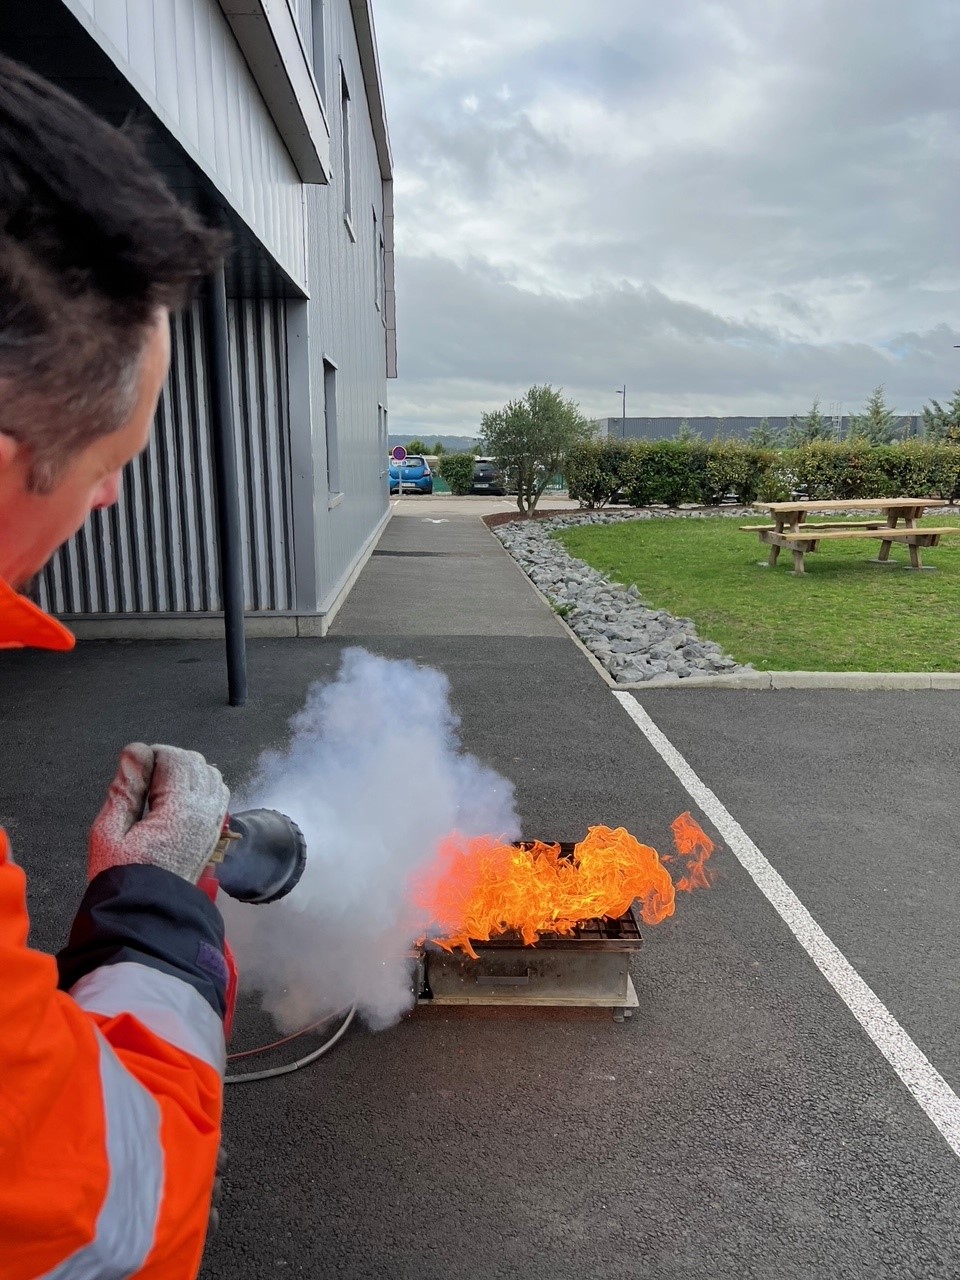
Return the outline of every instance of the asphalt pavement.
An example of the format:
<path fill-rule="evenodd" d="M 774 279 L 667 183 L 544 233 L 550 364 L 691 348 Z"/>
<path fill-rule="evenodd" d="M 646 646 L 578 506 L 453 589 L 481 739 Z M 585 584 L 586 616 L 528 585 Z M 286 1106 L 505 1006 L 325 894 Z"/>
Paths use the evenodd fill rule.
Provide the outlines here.
<path fill-rule="evenodd" d="M 960 1179 L 955 1155 L 730 851 L 719 849 L 713 888 L 683 898 L 673 919 L 647 931 L 633 971 L 641 1006 L 630 1023 L 575 1012 L 421 1010 L 386 1032 L 352 1031 L 330 1056 L 304 1072 L 229 1091 L 224 1131 L 231 1159 L 219 1233 L 207 1249 L 204 1280 L 257 1280 L 278 1276 L 455 1280 L 479 1277 L 863 1278 L 960 1276 Z M 72 655 L 6 654 L 0 667 L 0 810 L 29 875 L 36 945 L 57 946 L 82 886 L 83 842 L 120 745 L 134 736 L 195 746 L 240 780 L 264 745 L 280 742 L 310 683 L 333 676 L 343 647 L 361 643 L 378 653 L 431 663 L 448 673 L 466 747 L 515 781 L 525 834 L 575 840 L 593 823 L 623 824 L 647 842 L 667 846 L 669 822 L 692 801 L 558 623 L 476 518 L 435 524 L 417 511 L 394 518 L 326 640 L 260 640 L 250 644 L 251 703 L 241 711 L 224 706 L 221 646 L 213 643 L 84 644 Z M 960 694 L 675 690 L 641 693 L 641 704 L 759 846 L 936 1067 L 958 1087 L 955 835 Z M 251 1045 L 270 1030 L 245 1004 L 236 1039 Z"/>

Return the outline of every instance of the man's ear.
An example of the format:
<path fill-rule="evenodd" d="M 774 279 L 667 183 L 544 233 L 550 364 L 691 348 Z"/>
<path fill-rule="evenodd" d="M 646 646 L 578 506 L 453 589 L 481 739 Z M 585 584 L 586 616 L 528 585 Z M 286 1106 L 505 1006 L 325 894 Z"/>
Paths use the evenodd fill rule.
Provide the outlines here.
<path fill-rule="evenodd" d="M 0 430 L 0 473 L 8 472 L 20 460 L 22 445 L 14 437 Z"/>

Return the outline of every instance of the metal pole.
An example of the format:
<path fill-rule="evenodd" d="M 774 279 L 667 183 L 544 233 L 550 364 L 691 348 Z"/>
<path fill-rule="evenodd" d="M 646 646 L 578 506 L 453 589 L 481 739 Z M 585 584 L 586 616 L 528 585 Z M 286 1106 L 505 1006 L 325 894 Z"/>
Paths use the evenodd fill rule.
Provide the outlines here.
<path fill-rule="evenodd" d="M 622 405 L 622 439 L 625 440 L 626 408 L 626 385 L 624 384 L 622 391 L 623 402 Z"/>
<path fill-rule="evenodd" d="M 218 523 L 220 582 L 223 603 L 229 706 L 245 706 L 248 691 L 244 623 L 244 584 L 238 471 L 230 377 L 226 297 L 224 268 L 222 264 L 210 281 L 204 310 L 207 339 L 211 427 Z"/>

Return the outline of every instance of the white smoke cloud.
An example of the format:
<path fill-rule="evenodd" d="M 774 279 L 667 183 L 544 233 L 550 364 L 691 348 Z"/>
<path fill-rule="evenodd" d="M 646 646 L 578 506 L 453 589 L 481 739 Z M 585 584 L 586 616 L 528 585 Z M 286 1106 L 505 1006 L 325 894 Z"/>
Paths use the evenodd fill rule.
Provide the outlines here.
<path fill-rule="evenodd" d="M 389 1026 L 412 1002 L 406 952 L 430 922 L 420 919 L 407 894 L 410 878 L 430 863 L 442 839 L 453 831 L 512 839 L 520 834 L 512 784 L 462 750 L 446 677 L 435 670 L 353 649 L 346 651 L 336 681 L 310 688 L 305 707 L 291 720 L 292 740 L 284 750 L 264 752 L 243 795 L 233 806 L 277 808 L 295 820 L 307 838 L 308 858 L 301 882 L 288 897 L 269 905 L 246 906 L 220 894 L 219 901 L 239 964 L 241 989 L 261 991 L 264 1005 L 283 1030 L 292 1030 L 355 1002 L 370 1027 Z"/>

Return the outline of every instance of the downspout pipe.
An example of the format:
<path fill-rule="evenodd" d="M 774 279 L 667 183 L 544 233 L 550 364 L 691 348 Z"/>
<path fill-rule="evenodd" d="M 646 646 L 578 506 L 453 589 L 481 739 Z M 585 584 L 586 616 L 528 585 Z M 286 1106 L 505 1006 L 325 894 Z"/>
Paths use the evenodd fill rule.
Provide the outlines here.
<path fill-rule="evenodd" d="M 228 696 L 229 706 L 245 706 L 248 688 L 245 639 L 243 550 L 240 515 L 240 499 L 235 430 L 230 378 L 225 273 L 222 263 L 209 282 L 204 310 L 208 357 L 210 419 L 218 527 L 219 569 L 224 618 Z"/>

